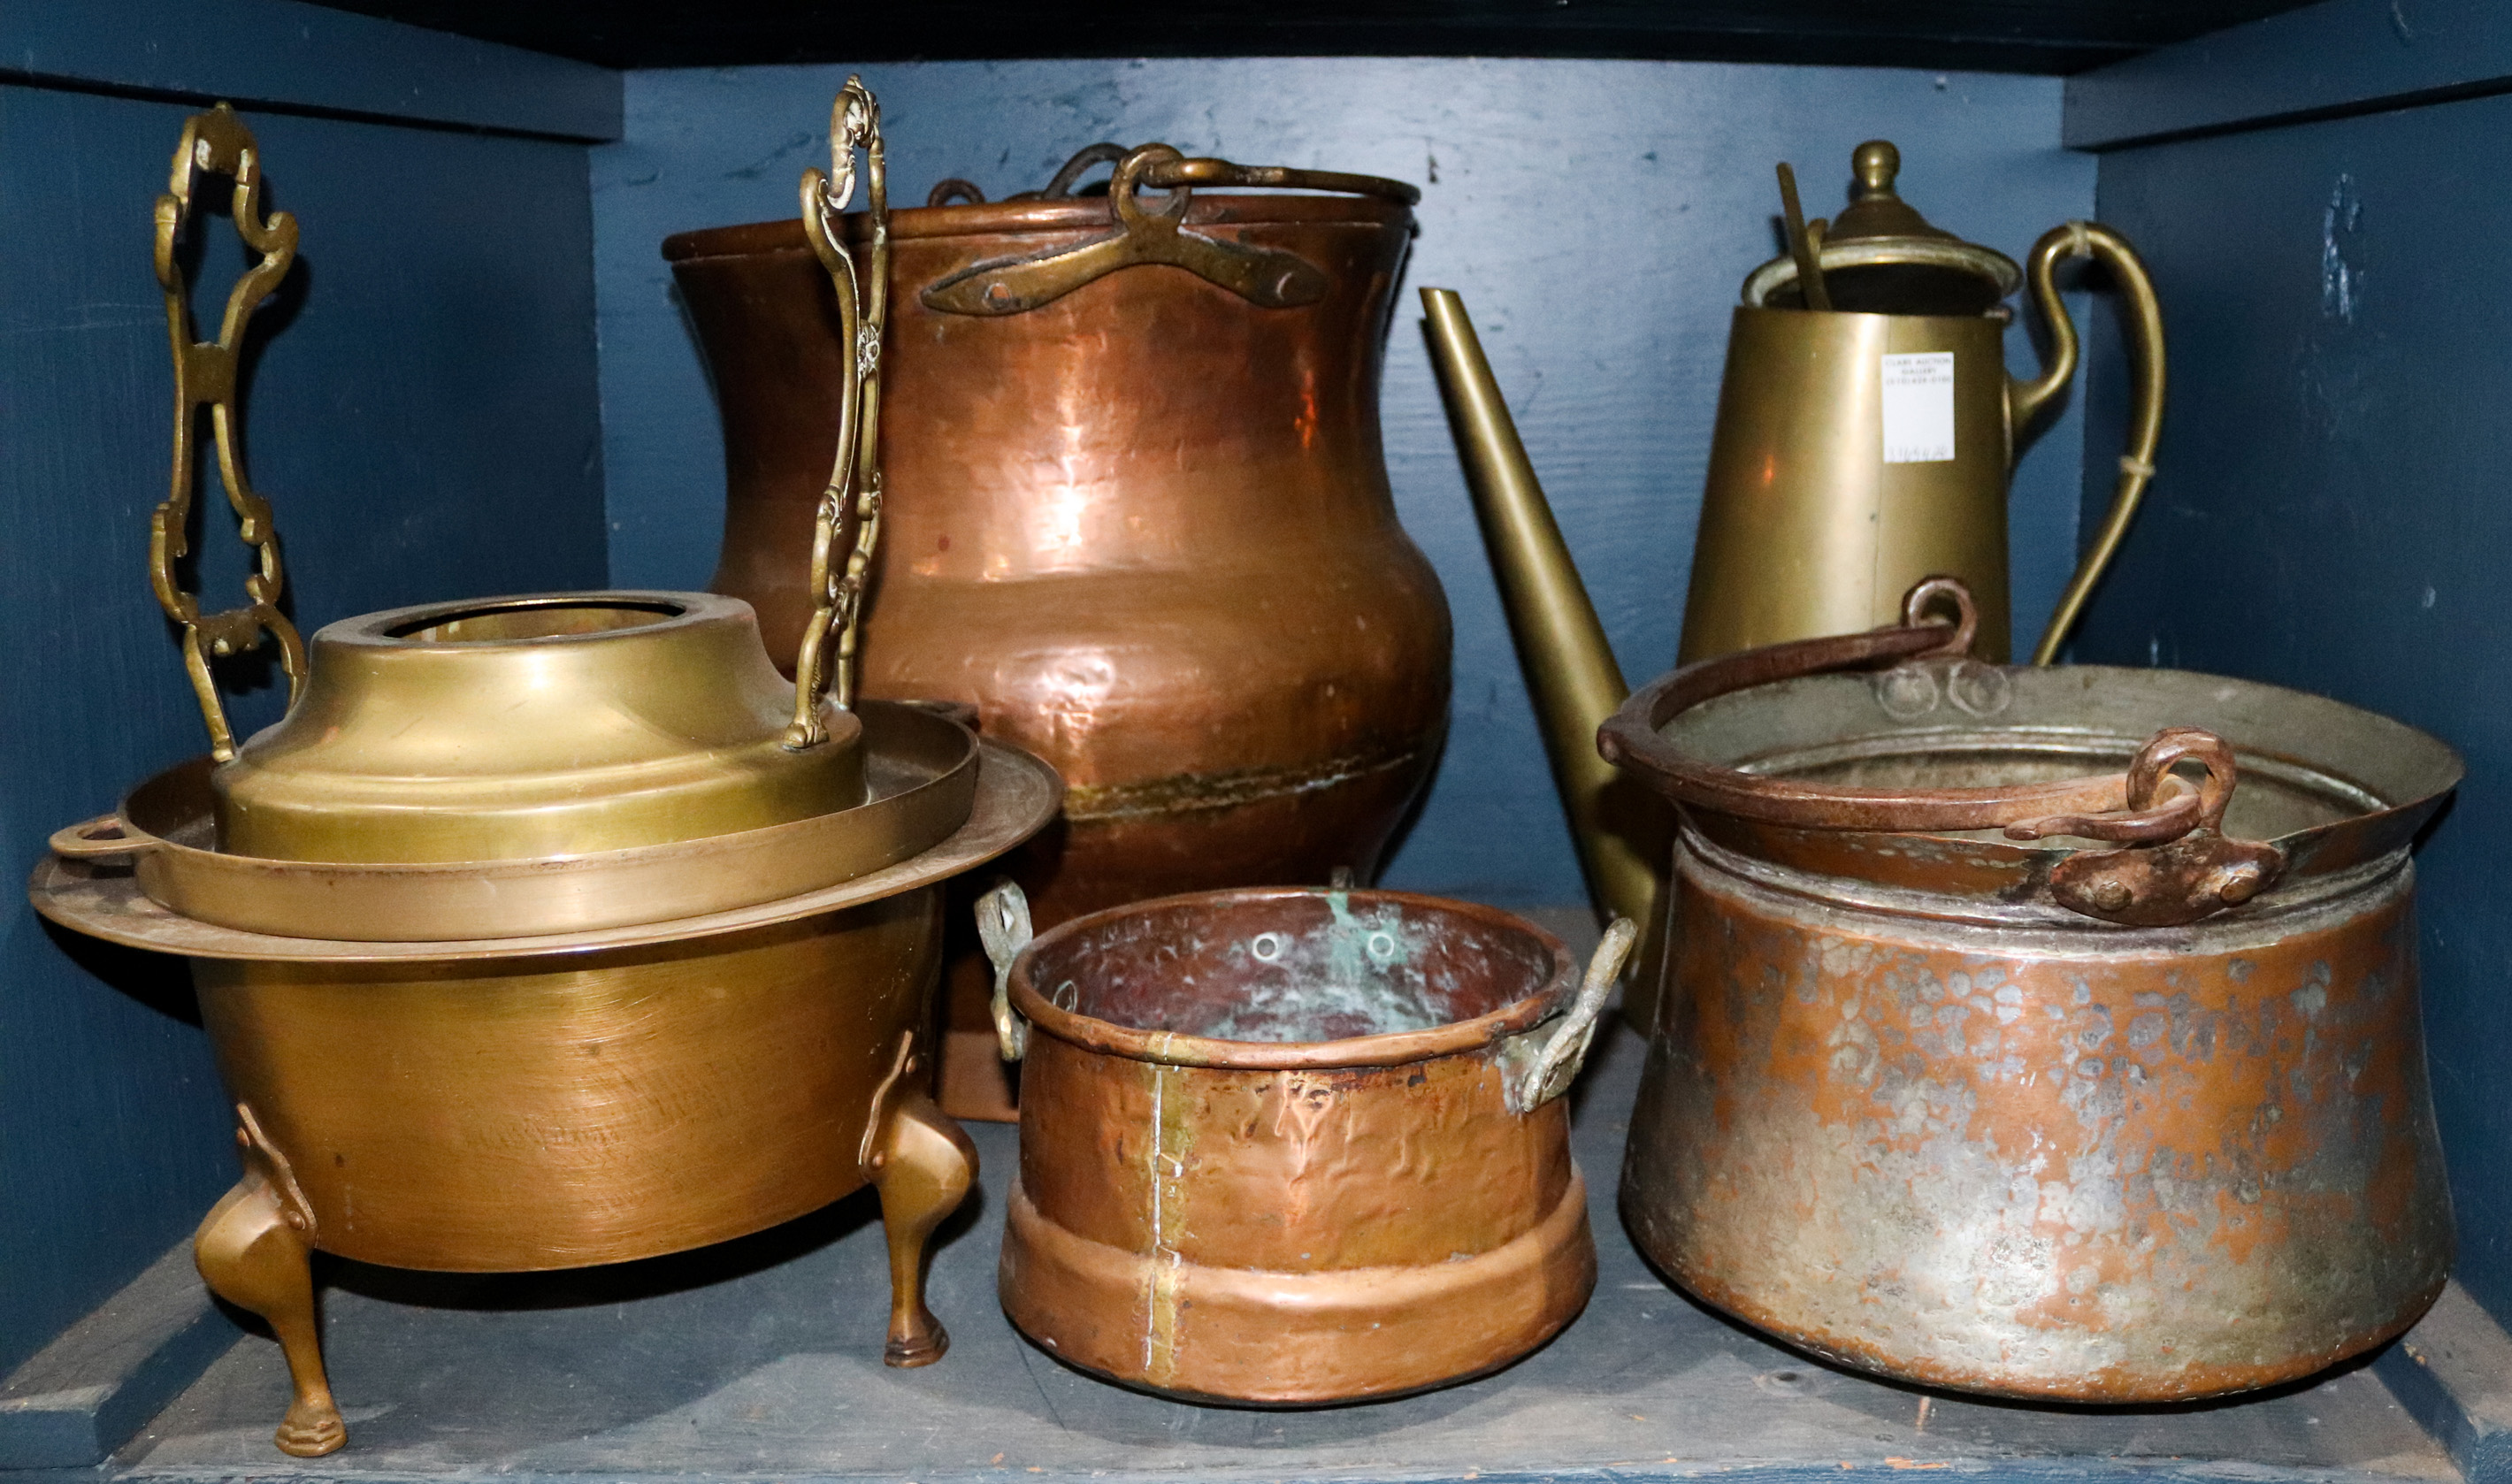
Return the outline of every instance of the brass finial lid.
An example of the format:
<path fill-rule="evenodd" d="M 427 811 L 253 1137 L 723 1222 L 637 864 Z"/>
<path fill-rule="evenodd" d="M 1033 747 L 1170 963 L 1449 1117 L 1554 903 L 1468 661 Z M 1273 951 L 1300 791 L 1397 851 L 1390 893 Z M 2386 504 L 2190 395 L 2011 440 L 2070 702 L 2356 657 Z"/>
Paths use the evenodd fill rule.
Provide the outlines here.
<path fill-rule="evenodd" d="M 1854 152 L 1851 203 L 1822 233 L 1819 264 L 1834 310 L 1895 314 L 1963 316 L 1987 313 L 2021 286 L 2021 268 L 2006 255 L 1935 227 L 1896 193 L 1901 154 L 1889 140 L 1862 142 Z M 1759 266 L 1746 281 L 1743 302 L 1751 307 L 1802 308 L 1804 301 L 1794 258 L 1785 254 Z"/>

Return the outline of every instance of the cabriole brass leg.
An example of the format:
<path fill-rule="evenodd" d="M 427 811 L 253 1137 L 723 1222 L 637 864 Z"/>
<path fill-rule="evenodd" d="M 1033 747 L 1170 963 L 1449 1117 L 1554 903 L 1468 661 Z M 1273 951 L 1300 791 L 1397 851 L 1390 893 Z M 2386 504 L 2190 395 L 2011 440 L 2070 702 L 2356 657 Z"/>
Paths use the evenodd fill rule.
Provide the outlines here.
<path fill-rule="evenodd" d="M 336 1451 L 345 1443 L 345 1428 L 331 1392 L 321 1357 L 310 1266 L 311 1244 L 287 1219 L 280 1195 L 259 1174 L 250 1174 L 218 1201 L 198 1229 L 194 1241 L 197 1268 L 213 1293 L 268 1320 L 282 1346 L 295 1396 L 274 1437 L 280 1450 L 295 1457 L 317 1457 Z"/>
<path fill-rule="evenodd" d="M 880 1193 L 888 1247 L 893 1302 L 884 1360 L 890 1366 L 913 1367 L 934 1363 L 950 1344 L 947 1332 L 926 1307 L 923 1295 L 925 1245 L 932 1231 L 963 1199 L 976 1174 L 976 1151 L 963 1132 L 921 1090 L 904 1089 L 892 1094 L 876 1147 L 874 1179 Z"/>

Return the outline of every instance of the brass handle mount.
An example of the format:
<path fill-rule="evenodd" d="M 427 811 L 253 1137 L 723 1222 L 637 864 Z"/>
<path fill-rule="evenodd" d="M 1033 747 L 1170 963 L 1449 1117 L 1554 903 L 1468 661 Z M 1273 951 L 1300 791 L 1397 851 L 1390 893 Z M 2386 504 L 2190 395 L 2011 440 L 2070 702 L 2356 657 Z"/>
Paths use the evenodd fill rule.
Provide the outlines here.
<path fill-rule="evenodd" d="M 187 118 L 174 157 L 170 187 L 155 204 L 154 270 L 164 297 L 173 354 L 175 393 L 174 447 L 169 494 L 151 516 L 150 566 L 152 589 L 167 615 L 180 627 L 184 664 L 204 715 L 215 761 L 231 762 L 237 749 L 208 661 L 253 651 L 267 638 L 277 642 L 293 706 L 302 687 L 308 668 L 305 644 L 279 605 L 285 577 L 271 506 L 247 480 L 239 446 L 238 360 L 249 320 L 292 268 L 298 241 L 297 221 L 285 211 L 262 215 L 260 156 L 255 138 L 226 103 Z M 177 566 L 188 552 L 188 527 L 196 477 L 198 412 L 210 411 L 216 467 L 243 542 L 255 551 L 254 569 L 245 581 L 247 605 L 212 614 L 202 614 L 197 597 L 181 588 Z M 202 176 L 223 176 L 232 181 L 231 213 L 237 233 L 259 257 L 232 286 L 216 341 L 197 340 L 179 253 Z"/>
<path fill-rule="evenodd" d="M 1590 959 L 1581 987 L 1566 1013 L 1547 1032 L 1540 1030 L 1512 1037 L 1502 1051 L 1505 1104 L 1512 1113 L 1528 1113 L 1566 1091 L 1582 1067 L 1604 1005 L 1636 941 L 1639 929 L 1629 918 L 1615 918 Z"/>
<path fill-rule="evenodd" d="M 1007 1062 L 1021 1061 L 1026 1049 L 1028 1025 L 1009 1002 L 1009 987 L 1012 968 L 1035 935 L 1026 895 L 1018 884 L 1006 879 L 986 892 L 975 906 L 981 941 L 995 971 L 991 1015 L 998 1033 L 1001 1057 Z"/>

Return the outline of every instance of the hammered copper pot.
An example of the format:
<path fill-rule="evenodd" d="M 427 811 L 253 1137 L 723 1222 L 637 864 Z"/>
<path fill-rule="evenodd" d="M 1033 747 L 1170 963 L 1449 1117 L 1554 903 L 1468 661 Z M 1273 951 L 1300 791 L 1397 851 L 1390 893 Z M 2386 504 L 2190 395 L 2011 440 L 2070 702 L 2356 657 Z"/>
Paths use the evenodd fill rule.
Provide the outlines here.
<path fill-rule="evenodd" d="M 1529 1352 L 1577 1315 L 1594 1283 L 1595 1256 L 1563 1101 L 1635 929 L 1617 922 L 1582 981 L 1559 940 L 1497 909 L 1396 893 L 1274 887 L 1184 895 L 1088 915 L 1032 940 L 1019 887 L 1005 882 L 978 903 L 978 919 L 999 969 L 995 1015 L 1005 1056 L 1026 1058 L 1019 1170 L 1009 1197 L 999 1285 L 1007 1316 L 1057 1358 L 1109 1379 L 1192 1399 L 1265 1405 L 1313 1405 L 1398 1394 L 1477 1376 Z"/>
<path fill-rule="evenodd" d="M 1679 803 L 1674 944 L 1627 1152 L 1622 1211 L 1639 1248 L 1699 1298 L 1823 1355 L 1906 1380 L 2019 1397 L 2109 1402 L 2168 1402 L 2275 1385 L 2361 1353 L 2412 1325 L 2440 1293 L 2453 1255 L 2453 1215 L 2428 1090 L 2418 1008 L 2411 843 L 2459 780 L 2459 759 L 2435 737 L 2369 712 L 2268 684 L 2160 669 L 1992 667 L 1966 657 L 1973 625 L 1964 594 L 1960 633 L 1906 613 L 1904 627 L 1753 650 L 1686 667 L 1639 692 L 1602 730 L 1603 750 Z"/>
<path fill-rule="evenodd" d="M 1394 519 L 1380 439 L 1377 397 L 1393 291 L 1411 238 L 1413 189 L 1393 182 L 1227 167 L 1149 145 L 1126 155 L 1111 196 L 896 210 L 883 454 L 889 504 L 864 646 L 865 693 L 973 702 L 985 731 L 1043 756 L 1071 784 L 1064 822 L 1015 863 L 1044 921 L 1176 890 L 1325 879 L 1338 866 L 1367 877 L 1436 759 L 1448 702 L 1450 623 L 1436 576 Z M 775 654 L 788 655 L 806 609 L 802 562 L 829 461 L 828 389 L 845 363 L 826 279 L 791 221 L 682 234 L 663 246 L 713 371 L 726 435 L 729 503 L 717 588 L 752 602 Z M 985 1026 L 983 962 L 965 952 L 956 971 L 947 1106 L 1009 1117 L 1008 1092 Z M 1360 192 L 1274 196 L 1195 193 L 1212 181 L 1340 184 Z"/>

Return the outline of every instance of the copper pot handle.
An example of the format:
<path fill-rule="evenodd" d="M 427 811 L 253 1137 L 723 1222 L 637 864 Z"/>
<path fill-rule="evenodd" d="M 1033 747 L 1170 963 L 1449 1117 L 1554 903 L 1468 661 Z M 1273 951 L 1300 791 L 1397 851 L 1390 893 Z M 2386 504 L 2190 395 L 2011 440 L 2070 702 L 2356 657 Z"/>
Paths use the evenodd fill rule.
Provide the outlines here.
<path fill-rule="evenodd" d="M 1325 272 L 1294 254 L 1184 229 L 1195 185 L 1307 189 L 1374 196 L 1409 205 L 1419 199 L 1418 189 L 1377 177 L 1273 167 L 1248 167 L 1218 159 L 1186 157 L 1172 146 L 1154 142 L 1123 153 L 1109 183 L 1108 204 L 1118 229 L 1080 245 L 972 264 L 929 285 L 919 297 L 934 311 L 992 318 L 1039 308 L 1109 274 L 1139 265 L 1159 264 L 1182 268 L 1265 309 L 1297 307 L 1322 299 L 1330 284 Z M 1116 146 L 1099 143 L 1074 156 L 1040 199 L 1057 199 L 1082 169 L 1108 158 Z M 1168 191 L 1156 210 L 1146 210 L 1139 196 L 1145 188 Z M 973 191 L 965 181 L 944 182 L 956 196 Z"/>
<path fill-rule="evenodd" d="M 283 211 L 263 216 L 258 144 L 225 102 L 186 120 L 175 156 L 170 189 L 156 201 L 154 264 L 173 343 L 176 409 L 170 492 L 151 514 L 150 566 L 153 591 L 169 618 L 180 626 L 183 662 L 205 719 L 215 762 L 232 761 L 236 747 L 208 660 L 253 651 L 268 637 L 277 642 L 293 706 L 308 673 L 307 649 L 294 624 L 280 609 L 284 573 L 271 506 L 250 485 L 242 458 L 237 365 L 249 321 L 293 266 L 298 238 L 296 219 Z M 245 581 L 248 605 L 205 616 L 195 596 L 181 588 L 177 566 L 186 554 L 197 450 L 196 423 L 201 409 L 210 410 L 217 471 L 244 543 L 255 551 L 255 568 Z M 203 175 L 221 175 L 233 179 L 231 215 L 238 237 L 259 256 L 230 290 L 216 341 L 197 341 L 178 251 Z"/>
<path fill-rule="evenodd" d="M 1681 804 L 1786 826 L 1897 833 L 2000 828 L 2019 840 L 2061 835 L 2127 843 L 2136 849 L 2077 852 L 2052 868 L 2051 896 L 2069 910 L 2127 926 L 2190 923 L 2250 899 L 2281 876 L 2285 858 L 2274 845 L 2224 838 L 2219 825 L 2238 780 L 2233 751 L 2220 737 L 2196 727 L 2165 727 L 2141 748 L 2125 772 L 2018 787 L 1967 789 L 1860 789 L 1747 772 L 1687 758 L 1659 729 L 1683 710 L 1737 689 L 1893 659 L 1966 655 L 1977 622 L 1973 598 L 1957 578 L 1924 578 L 1905 598 L 1902 627 L 1778 644 L 1685 665 L 1639 691 L 1598 729 L 1599 752 Z M 2207 781 L 2195 790 L 2170 773 L 2182 761 L 2202 763 Z M 1956 623 L 1922 622 L 1923 614 L 1942 602 L 1954 605 Z"/>
<path fill-rule="evenodd" d="M 886 318 L 889 251 L 884 156 L 878 100 L 857 77 L 849 77 L 834 102 L 829 130 L 831 171 L 805 170 L 800 184 L 804 231 L 835 291 L 841 320 L 841 343 L 853 351 L 840 387 L 837 452 L 815 518 L 807 591 L 817 599 L 797 653 L 795 712 L 782 745 L 795 752 L 822 744 L 831 735 L 819 714 L 824 696 L 841 711 L 852 709 L 861 608 L 880 533 L 882 489 L 878 452 L 882 349 Z M 846 247 L 842 215 L 854 191 L 856 150 L 863 151 L 867 227 L 861 274 Z"/>
<path fill-rule="evenodd" d="M 48 846 L 53 855 L 67 859 L 102 859 L 134 856 L 155 849 L 160 842 L 155 838 L 130 835 L 119 813 L 106 813 L 58 830 L 49 838 Z"/>
<path fill-rule="evenodd" d="M 1026 895 L 1016 882 L 1004 879 L 980 897 L 975 909 L 981 940 L 995 970 L 991 1009 L 1002 1061 L 1017 1062 L 1025 1055 L 1028 1026 L 1009 1003 L 1009 985 L 1013 964 L 1035 936 Z"/>
<path fill-rule="evenodd" d="M 1501 1052 L 1505 1105 L 1512 1113 L 1525 1114 L 1563 1093 L 1575 1078 L 1591 1042 L 1599 1016 L 1638 936 L 1638 926 L 1629 918 L 1615 918 L 1590 959 L 1582 985 L 1566 1013 L 1555 1021 L 1511 1038 Z"/>

